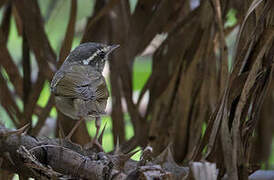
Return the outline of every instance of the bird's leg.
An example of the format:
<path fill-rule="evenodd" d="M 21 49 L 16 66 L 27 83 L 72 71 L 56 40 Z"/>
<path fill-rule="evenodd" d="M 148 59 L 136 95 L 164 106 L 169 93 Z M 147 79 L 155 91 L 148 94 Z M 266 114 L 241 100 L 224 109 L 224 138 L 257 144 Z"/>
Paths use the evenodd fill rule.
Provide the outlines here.
<path fill-rule="evenodd" d="M 74 126 L 70 132 L 65 138 L 65 139 L 70 141 L 71 138 L 75 131 L 84 119 L 85 118 L 81 117 L 80 118 Z"/>
<path fill-rule="evenodd" d="M 103 151 L 102 145 L 99 143 L 97 137 L 98 139 L 98 136 L 101 124 L 101 119 L 100 117 L 96 117 L 95 119 L 96 133 L 92 141 L 89 143 L 85 145 L 85 149 L 87 149 L 92 148 L 94 144 L 96 144 L 98 148 L 102 151 Z"/>
<path fill-rule="evenodd" d="M 100 117 L 96 117 L 95 119 L 96 133 L 94 139 L 97 141 L 98 136 L 101 124 L 101 118 Z"/>

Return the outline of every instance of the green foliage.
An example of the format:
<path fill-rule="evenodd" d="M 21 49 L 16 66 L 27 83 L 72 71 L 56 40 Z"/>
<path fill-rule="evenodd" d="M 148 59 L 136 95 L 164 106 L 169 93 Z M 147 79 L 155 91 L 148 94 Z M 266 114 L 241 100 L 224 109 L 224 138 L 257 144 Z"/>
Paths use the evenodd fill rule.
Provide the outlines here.
<path fill-rule="evenodd" d="M 226 20 L 224 27 L 225 25 L 225 28 L 234 26 L 237 22 L 237 18 L 236 17 L 237 11 L 234 9 L 230 9 L 228 13 L 227 14 L 226 19 L 227 17 L 227 22 Z"/>
<path fill-rule="evenodd" d="M 151 73 L 152 64 L 151 61 L 151 57 L 137 57 L 137 59 L 134 64 L 133 69 L 133 88 L 136 92 L 136 90 L 141 90 L 143 87 L 145 83 L 149 77 Z"/>

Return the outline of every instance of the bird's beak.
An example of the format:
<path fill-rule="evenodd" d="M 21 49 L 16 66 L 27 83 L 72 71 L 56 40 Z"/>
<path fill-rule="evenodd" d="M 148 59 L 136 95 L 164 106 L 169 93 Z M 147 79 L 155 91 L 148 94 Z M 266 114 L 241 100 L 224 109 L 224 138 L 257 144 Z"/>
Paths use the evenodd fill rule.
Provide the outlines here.
<path fill-rule="evenodd" d="M 108 46 L 109 48 L 108 53 L 107 51 L 107 55 L 111 53 L 113 51 L 119 47 L 121 46 L 118 44 L 116 45 L 112 45 Z"/>

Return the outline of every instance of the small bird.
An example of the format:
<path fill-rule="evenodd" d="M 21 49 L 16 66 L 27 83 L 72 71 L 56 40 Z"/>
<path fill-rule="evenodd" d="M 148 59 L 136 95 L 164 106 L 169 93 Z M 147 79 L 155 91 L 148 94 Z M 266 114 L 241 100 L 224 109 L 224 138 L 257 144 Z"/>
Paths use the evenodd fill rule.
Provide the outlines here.
<path fill-rule="evenodd" d="M 101 115 L 105 115 L 105 110 L 109 94 L 104 76 L 102 74 L 106 62 L 110 53 L 120 46 L 118 45 L 107 45 L 99 43 L 90 42 L 81 44 L 70 53 L 54 76 L 51 83 L 51 91 L 55 96 L 56 107 L 64 114 L 78 121 L 70 132 L 65 138 L 69 140 L 79 125 L 84 120 L 95 118 L 96 130 L 96 134 L 92 142 L 98 144 L 97 138 L 101 123 Z"/>

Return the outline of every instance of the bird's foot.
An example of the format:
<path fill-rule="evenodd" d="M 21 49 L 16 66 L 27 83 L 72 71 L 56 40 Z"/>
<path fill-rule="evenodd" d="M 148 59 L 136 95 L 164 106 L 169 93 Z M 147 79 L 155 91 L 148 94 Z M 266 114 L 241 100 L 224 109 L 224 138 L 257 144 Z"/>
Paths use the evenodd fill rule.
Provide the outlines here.
<path fill-rule="evenodd" d="M 72 142 L 71 139 L 71 137 L 70 136 L 66 136 L 63 140 L 68 142 Z"/>
<path fill-rule="evenodd" d="M 98 138 L 94 138 L 93 140 L 85 145 L 84 144 L 84 149 L 91 149 L 95 148 L 99 150 L 101 152 L 103 152 L 104 151 L 102 146 L 97 139 Z"/>

